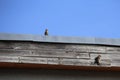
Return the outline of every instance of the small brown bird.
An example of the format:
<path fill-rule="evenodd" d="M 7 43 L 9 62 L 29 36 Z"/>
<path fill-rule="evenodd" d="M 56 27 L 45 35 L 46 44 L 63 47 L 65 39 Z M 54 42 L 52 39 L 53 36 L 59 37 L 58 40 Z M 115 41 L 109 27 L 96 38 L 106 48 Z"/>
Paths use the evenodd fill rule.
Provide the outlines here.
<path fill-rule="evenodd" d="M 100 65 L 100 59 L 101 55 L 99 55 L 94 59 L 94 61 L 95 59 L 94 64 Z"/>
<path fill-rule="evenodd" d="M 45 29 L 45 31 L 44 35 L 47 36 L 48 36 L 48 29 Z"/>

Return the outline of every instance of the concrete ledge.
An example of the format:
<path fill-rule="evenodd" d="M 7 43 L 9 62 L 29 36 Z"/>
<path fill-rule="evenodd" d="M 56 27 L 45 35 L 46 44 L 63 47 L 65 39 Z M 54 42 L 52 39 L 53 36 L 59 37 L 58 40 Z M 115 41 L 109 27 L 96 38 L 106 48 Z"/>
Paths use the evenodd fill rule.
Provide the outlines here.
<path fill-rule="evenodd" d="M 70 37 L 56 36 L 49 36 L 35 35 L 20 34 L 14 34 L 0 33 L 0 40 L 4 40 L 8 41 L 6 40 L 21 41 L 28 41 L 41 42 L 45 42 L 60 43 L 70 43 L 85 44 L 96 44 L 107 45 L 111 45 L 120 46 L 120 39 L 115 39 L 101 38 L 97 38 L 83 37 Z"/>

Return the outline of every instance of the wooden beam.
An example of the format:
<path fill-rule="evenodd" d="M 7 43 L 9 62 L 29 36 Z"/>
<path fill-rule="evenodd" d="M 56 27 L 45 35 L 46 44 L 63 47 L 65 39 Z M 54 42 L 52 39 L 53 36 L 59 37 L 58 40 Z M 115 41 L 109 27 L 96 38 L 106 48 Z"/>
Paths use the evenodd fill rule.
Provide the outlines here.
<path fill-rule="evenodd" d="M 32 69 L 57 69 L 70 70 L 76 70 L 89 71 L 120 71 L 120 67 L 106 67 L 92 66 L 79 66 L 65 65 L 58 65 L 44 64 L 38 64 L 24 63 L 12 63 L 4 62 L 0 62 L 0 68 L 19 68 Z"/>

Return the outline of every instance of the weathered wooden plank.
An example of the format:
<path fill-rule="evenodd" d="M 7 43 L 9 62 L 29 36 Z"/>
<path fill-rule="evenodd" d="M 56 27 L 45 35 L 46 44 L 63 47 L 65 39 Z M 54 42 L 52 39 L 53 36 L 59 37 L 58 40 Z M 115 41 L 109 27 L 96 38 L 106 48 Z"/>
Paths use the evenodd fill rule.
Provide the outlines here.
<path fill-rule="evenodd" d="M 20 49 L 25 50 L 32 49 L 31 42 L 12 42 L 11 45 L 13 49 Z"/>
<path fill-rule="evenodd" d="M 67 50 L 65 51 L 75 51 L 78 52 L 76 51 L 81 52 L 88 52 L 87 46 L 83 45 L 66 45 L 65 49 Z"/>
<path fill-rule="evenodd" d="M 31 56 L 34 55 L 30 52 L 32 51 L 24 50 L 20 50 L 8 49 L 0 49 L 0 56 Z"/>
<path fill-rule="evenodd" d="M 36 50 L 38 51 L 33 51 L 33 54 L 40 56 L 47 57 L 63 57 L 65 53 L 65 52 L 52 51 L 42 51 Z M 70 57 L 70 55 L 67 55 L 67 57 Z"/>
<path fill-rule="evenodd" d="M 64 49 L 65 47 L 65 43 L 64 45 L 62 44 L 58 44 L 44 43 L 40 43 L 26 42 L 15 42 L 17 43 L 13 43 L 11 44 L 14 49 Z"/>
<path fill-rule="evenodd" d="M 88 52 L 98 52 L 96 53 L 100 52 L 101 53 L 105 53 L 106 52 L 106 48 L 103 46 L 89 46 L 86 48 L 90 51 Z"/>
<path fill-rule="evenodd" d="M 0 56 L 0 62 L 17 62 L 18 64 L 19 61 L 19 57 L 11 56 Z"/>
<path fill-rule="evenodd" d="M 114 53 L 109 55 L 111 55 L 110 59 L 111 58 L 113 60 L 120 60 L 120 53 Z"/>
<path fill-rule="evenodd" d="M 20 57 L 19 60 L 20 58 L 19 62 L 22 63 L 30 63 L 43 64 L 47 64 L 47 58 L 35 57 Z"/>
<path fill-rule="evenodd" d="M 42 49 L 40 48 L 45 49 L 65 49 L 66 44 L 59 44 L 47 43 L 31 43 L 31 48 L 34 49 Z"/>
<path fill-rule="evenodd" d="M 71 53 L 67 53 L 63 51 L 46 51 L 32 50 L 21 50 L 7 49 L 0 49 L 0 56 L 7 56 L 5 55 L 12 56 L 38 56 L 51 57 L 62 57 L 75 58 L 89 58 L 89 53 L 74 53 L 76 52 Z"/>
<path fill-rule="evenodd" d="M 120 54 L 120 48 L 118 47 L 106 47 L 106 52 L 110 54 L 111 53 L 116 53 Z"/>
<path fill-rule="evenodd" d="M 94 58 L 99 55 L 101 55 L 102 56 L 100 60 L 101 66 L 115 66 L 119 67 L 120 65 L 120 47 L 114 47 L 94 45 L 87 45 L 69 44 L 61 44 L 45 43 L 23 42 L 19 42 L 9 41 L 11 42 L 0 41 L 0 62 L 15 62 L 20 63 L 18 62 L 28 63 L 49 64 L 53 64 L 70 65 L 82 65 L 99 66 L 97 65 L 90 64 L 94 62 Z"/>
<path fill-rule="evenodd" d="M 104 59 L 100 60 L 101 64 L 105 65 L 108 64 L 106 65 L 111 65 L 111 59 Z"/>
<path fill-rule="evenodd" d="M 0 41 L 0 49 L 12 49 L 11 43 L 10 42 L 6 42 Z"/>
<path fill-rule="evenodd" d="M 89 53 L 76 53 L 75 57 L 76 55 L 76 58 L 82 59 L 80 58 L 83 58 L 89 59 L 90 58 Z"/>
<path fill-rule="evenodd" d="M 59 64 L 59 59 L 57 58 L 47 58 L 47 64 Z"/>
<path fill-rule="evenodd" d="M 47 51 L 50 52 L 48 51 L 55 52 L 66 52 L 66 50 L 64 49 L 55 49 L 43 48 L 45 49 L 39 48 L 41 49 L 35 49 L 33 50 L 40 51 Z M 31 48 L 31 50 L 32 50 L 32 49 Z"/>
<path fill-rule="evenodd" d="M 63 51 L 59 52 L 60 51 L 41 51 L 37 50 L 39 51 L 33 51 L 33 53 L 32 54 L 45 57 L 60 57 L 73 58 L 89 58 L 89 53 L 79 53 L 69 52 L 67 53 Z"/>
<path fill-rule="evenodd" d="M 65 65 L 75 65 L 86 66 L 90 65 L 90 61 L 86 59 L 72 59 L 62 58 L 64 59 L 60 59 L 60 64 Z"/>
<path fill-rule="evenodd" d="M 116 59 L 114 60 L 111 61 L 111 66 L 120 66 L 120 59 Z"/>
<path fill-rule="evenodd" d="M 38 56 L 34 57 L 20 57 L 20 61 L 19 59 L 20 63 L 31 63 L 44 64 L 59 64 L 59 62 L 58 58 L 52 58 L 48 57 L 50 58 L 46 57 L 41 57 Z"/>
<path fill-rule="evenodd" d="M 109 55 L 111 55 L 111 66 L 120 66 L 120 53 L 114 53 Z"/>

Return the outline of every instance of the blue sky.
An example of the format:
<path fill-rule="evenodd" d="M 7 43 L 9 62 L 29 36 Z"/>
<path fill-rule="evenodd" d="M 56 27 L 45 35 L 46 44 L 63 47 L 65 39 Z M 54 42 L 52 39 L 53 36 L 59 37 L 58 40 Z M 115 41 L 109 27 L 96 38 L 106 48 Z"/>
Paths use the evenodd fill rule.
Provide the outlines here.
<path fill-rule="evenodd" d="M 8 33 L 27 34 L 34 34 L 43 35 L 45 29 L 48 28 L 49 32 L 49 35 L 54 36 L 73 36 L 84 37 L 96 37 L 115 38 L 120 38 L 120 0 L 0 0 L 0 33 Z"/>

